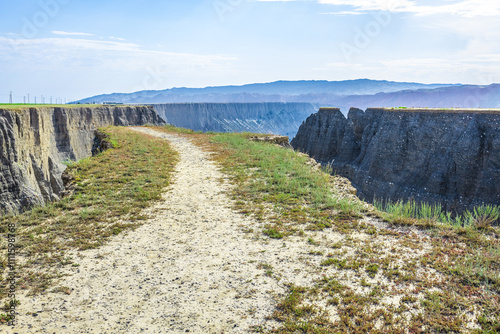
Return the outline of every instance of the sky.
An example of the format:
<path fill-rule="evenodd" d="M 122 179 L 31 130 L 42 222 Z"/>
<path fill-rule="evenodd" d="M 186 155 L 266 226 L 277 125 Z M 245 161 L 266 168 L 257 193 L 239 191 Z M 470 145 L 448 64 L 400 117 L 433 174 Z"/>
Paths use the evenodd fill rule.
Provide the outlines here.
<path fill-rule="evenodd" d="M 165 89 L 175 87 L 199 87 L 269 82 L 280 80 L 343 80 L 363 78 L 406 82 L 482 84 L 500 83 L 500 1 L 496 0 L 257 0 L 184 0 L 180 1 L 156 0 L 30 0 L 12 1 L 0 0 L 0 102 L 7 102 L 11 90 L 15 102 L 21 102 L 30 93 L 30 102 L 43 97 L 49 102 L 50 97 L 73 100 L 106 93 Z"/>

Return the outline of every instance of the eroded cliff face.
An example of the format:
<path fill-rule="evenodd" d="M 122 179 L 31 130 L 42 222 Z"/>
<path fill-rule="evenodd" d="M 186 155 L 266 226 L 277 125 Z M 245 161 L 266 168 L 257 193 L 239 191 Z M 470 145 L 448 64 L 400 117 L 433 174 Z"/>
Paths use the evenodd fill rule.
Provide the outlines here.
<path fill-rule="evenodd" d="M 158 112 L 161 117 L 169 123 L 179 127 L 188 128 L 197 131 L 270 133 L 287 136 L 291 138 L 295 135 L 300 125 L 306 118 L 317 110 L 315 105 L 308 103 L 179 103 L 177 104 L 155 104 L 154 107 Z"/>
<path fill-rule="evenodd" d="M 320 162 L 332 166 L 333 172 L 349 178 L 358 190 L 358 194 L 366 200 L 380 199 L 403 200 L 414 199 L 421 202 L 441 203 L 446 209 L 457 212 L 483 204 L 493 204 L 500 205 L 500 110 L 462 110 L 412 109 L 405 110 L 391 109 L 367 109 L 365 113 L 359 109 L 352 108 L 346 119 L 338 109 L 322 109 L 304 122 L 292 142 L 293 148 L 307 153 Z"/>
<path fill-rule="evenodd" d="M 12 110 L 0 109 L 0 212 L 21 212 L 24 208 L 58 199 L 64 188 L 61 176 L 66 167 L 62 162 L 78 160 L 90 156 L 95 130 L 99 127 L 111 125 L 121 126 L 153 124 L 163 124 L 163 121 L 151 107 L 131 107 L 95 106 L 97 107 L 45 108 L 27 108 L 23 110 Z"/>

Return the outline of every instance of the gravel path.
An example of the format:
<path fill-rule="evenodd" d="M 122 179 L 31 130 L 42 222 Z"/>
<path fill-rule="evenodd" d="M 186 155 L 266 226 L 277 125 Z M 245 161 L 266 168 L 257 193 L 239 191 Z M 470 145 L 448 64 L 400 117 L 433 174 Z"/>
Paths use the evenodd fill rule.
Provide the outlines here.
<path fill-rule="evenodd" d="M 252 226 L 256 222 L 230 209 L 231 200 L 225 195 L 229 185 L 221 180 L 225 177 L 203 151 L 184 138 L 143 128 L 132 128 L 136 131 L 144 132 L 167 139 L 181 155 L 172 185 L 164 195 L 163 200 L 148 210 L 154 217 L 135 231 L 120 234 L 100 249 L 82 252 L 76 261 L 80 266 L 69 271 L 73 274 L 64 278 L 59 285 L 72 289 L 72 294 L 52 293 L 35 297 L 20 297 L 19 323 L 14 332 L 27 333 L 242 333 L 248 332 L 251 326 L 263 323 L 264 317 L 272 313 L 275 302 L 273 296 L 284 293 L 284 289 L 276 280 L 265 275 L 266 251 L 277 252 L 282 245 L 277 243 L 271 248 L 262 240 L 255 240 L 254 235 L 244 232 L 242 227 Z M 275 252 L 273 262 L 280 262 L 280 255 Z"/>

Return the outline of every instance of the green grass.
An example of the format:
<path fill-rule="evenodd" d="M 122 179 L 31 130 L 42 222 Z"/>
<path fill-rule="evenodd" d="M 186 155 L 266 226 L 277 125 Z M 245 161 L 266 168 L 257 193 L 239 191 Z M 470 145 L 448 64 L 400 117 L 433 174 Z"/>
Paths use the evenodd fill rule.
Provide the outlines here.
<path fill-rule="evenodd" d="M 59 277 L 59 267 L 75 264 L 75 260 L 68 255 L 69 250 L 82 250 L 99 247 L 111 236 L 126 230 L 138 227 L 147 217 L 141 214 L 141 210 L 160 198 L 162 191 L 170 182 L 170 176 L 178 157 L 166 141 L 118 127 L 111 127 L 104 130 L 116 144 L 116 147 L 98 155 L 69 165 L 69 171 L 74 177 L 77 190 L 74 194 L 61 200 L 16 216 L 8 216 L 0 218 L 0 232 L 6 233 L 8 223 L 14 223 L 17 227 L 17 250 L 18 264 L 22 258 L 25 262 L 20 269 L 19 289 L 28 289 L 31 294 L 45 291 L 53 284 L 53 280 Z M 6 298 L 5 283 L 3 280 L 0 290 L 0 298 Z M 0 272 L 4 274 L 6 261 L 5 255 L 1 260 Z M 1 240 L 2 254 L 6 254 L 6 242 Z"/>
<path fill-rule="evenodd" d="M 414 225 L 420 221 L 420 223 L 424 222 L 428 225 L 432 225 L 438 223 L 445 224 L 456 227 L 473 227 L 487 230 L 495 223 L 499 223 L 500 213 L 500 206 L 486 205 L 478 206 L 471 210 L 467 210 L 461 215 L 453 215 L 449 212 L 444 211 L 440 204 L 431 205 L 427 203 L 418 203 L 412 200 L 406 202 L 400 201 L 394 202 L 388 201 L 384 202 L 374 199 L 374 205 L 382 214 L 383 218 L 392 223 L 397 224 L 405 224 L 405 220 L 410 225 Z"/>
<path fill-rule="evenodd" d="M 0 109 L 15 110 L 22 110 L 32 108 L 52 108 L 59 107 L 68 108 L 89 107 L 101 107 L 106 105 L 94 104 L 0 104 Z"/>
<path fill-rule="evenodd" d="M 243 213 L 252 214 L 260 221 L 266 220 L 267 224 L 264 233 L 272 238 L 281 238 L 288 235 L 299 233 L 302 228 L 313 230 L 321 230 L 332 227 L 331 221 L 339 210 L 347 217 L 357 217 L 358 213 L 362 210 L 358 202 L 335 196 L 333 189 L 333 177 L 321 170 L 313 171 L 308 164 L 309 158 L 290 149 L 285 149 L 279 146 L 267 143 L 249 141 L 248 138 L 254 134 L 215 134 L 210 136 L 212 147 L 218 154 L 216 159 L 224 166 L 224 171 L 229 174 L 237 185 L 233 194 L 234 198 L 240 200 L 238 209 Z M 273 207 L 272 213 L 266 208 Z"/>
<path fill-rule="evenodd" d="M 496 108 L 488 108 L 490 109 L 484 108 L 435 108 L 417 107 L 419 108 L 411 107 L 391 107 L 389 108 L 375 108 L 377 109 L 381 109 L 389 111 L 413 112 L 436 113 L 475 113 L 498 114 L 500 111 L 500 109 Z"/>
<path fill-rule="evenodd" d="M 5 110 L 13 110 L 18 111 L 27 110 L 30 108 L 88 108 L 109 107 L 113 107 L 114 105 L 90 104 L 0 104 L 0 110 L 4 109 Z M 126 107 L 129 105 L 117 105 L 122 107 Z M 138 105 L 133 105 L 136 106 Z"/>
<path fill-rule="evenodd" d="M 168 132 L 173 132 L 179 134 L 200 134 L 203 132 L 199 131 L 194 131 L 190 129 L 182 128 L 169 125 L 168 125 L 160 127 L 160 130 Z M 158 128 L 156 127 L 152 127 L 153 129 L 158 130 Z"/>

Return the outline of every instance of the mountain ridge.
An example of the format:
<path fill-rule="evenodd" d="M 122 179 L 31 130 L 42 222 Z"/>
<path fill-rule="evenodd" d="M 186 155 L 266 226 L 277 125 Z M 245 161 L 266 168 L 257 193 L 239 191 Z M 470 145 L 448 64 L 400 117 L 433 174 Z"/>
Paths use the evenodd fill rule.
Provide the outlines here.
<path fill-rule="evenodd" d="M 95 102 L 100 103 L 110 101 L 124 103 L 141 103 L 222 102 L 316 102 L 305 96 L 303 101 L 288 100 L 295 96 L 311 94 L 327 94 L 331 96 L 366 95 L 395 92 L 409 89 L 413 90 L 427 88 L 436 88 L 456 86 L 456 84 L 425 84 L 410 82 L 399 82 L 383 80 L 357 79 L 355 80 L 334 81 L 318 80 L 280 81 L 265 83 L 256 83 L 243 85 L 219 86 L 211 86 L 203 88 L 176 87 L 163 90 L 146 90 L 129 93 L 115 93 L 98 95 L 79 100 L 79 103 Z"/>

